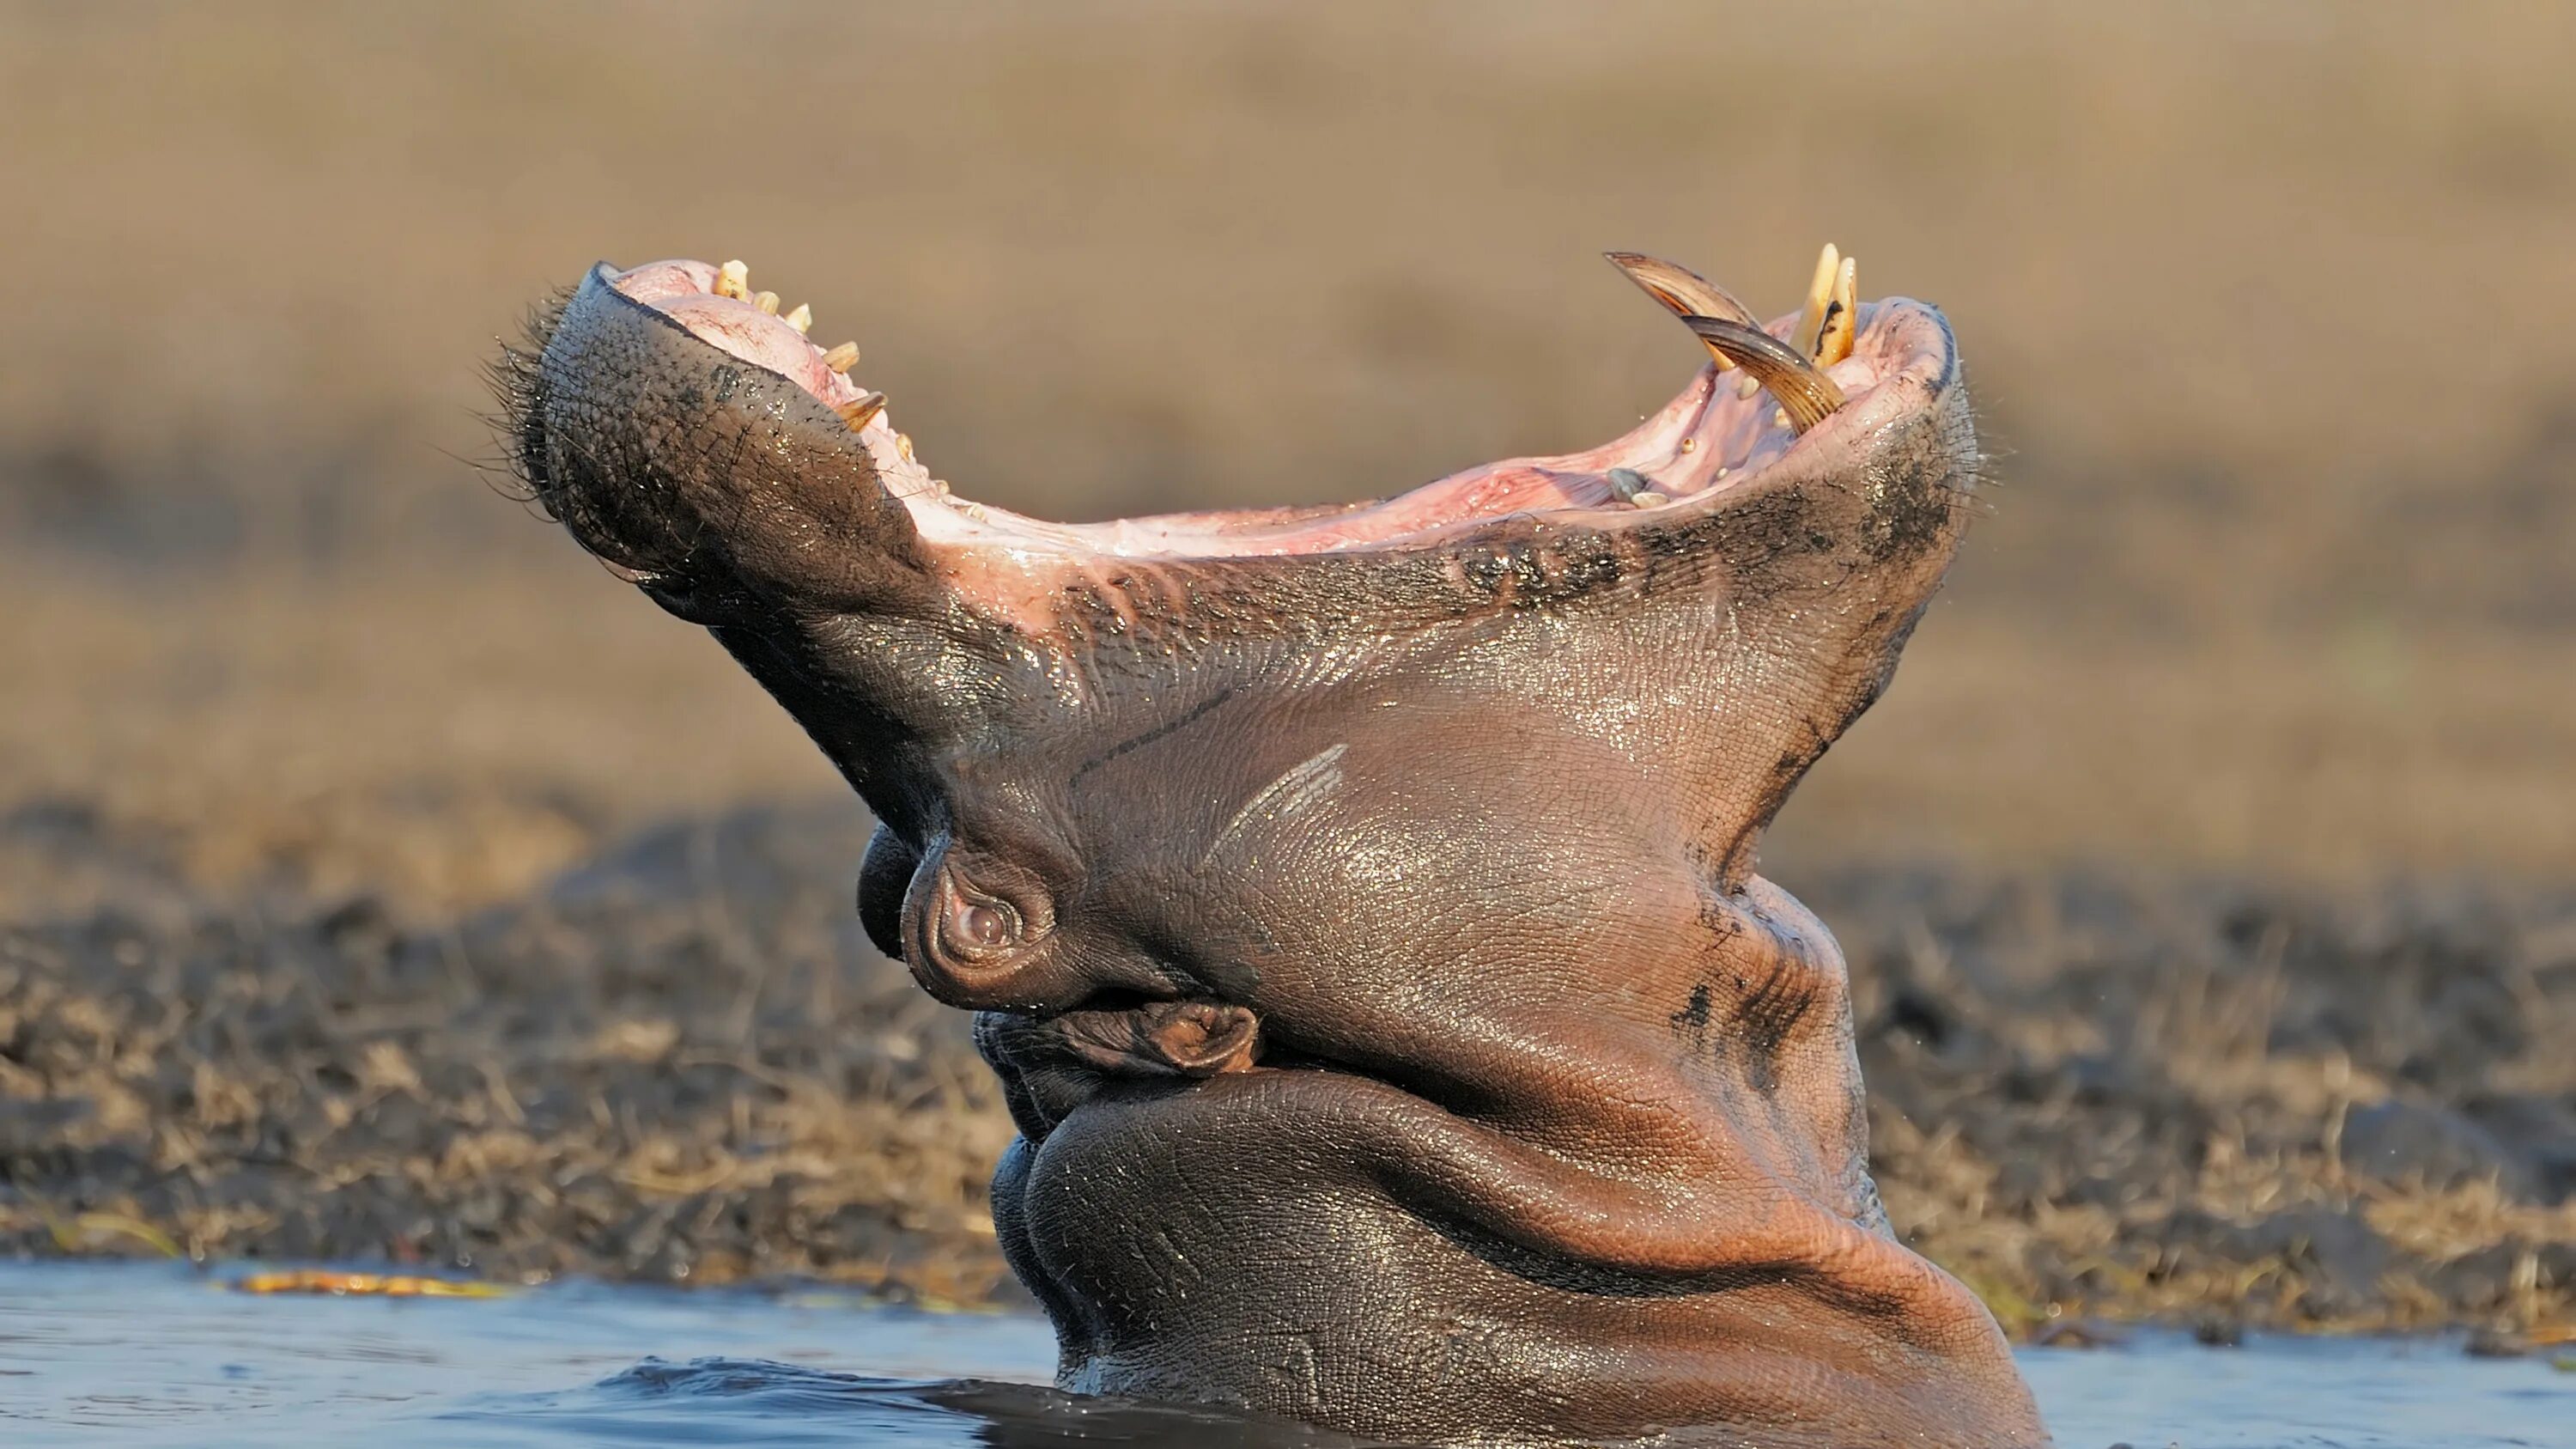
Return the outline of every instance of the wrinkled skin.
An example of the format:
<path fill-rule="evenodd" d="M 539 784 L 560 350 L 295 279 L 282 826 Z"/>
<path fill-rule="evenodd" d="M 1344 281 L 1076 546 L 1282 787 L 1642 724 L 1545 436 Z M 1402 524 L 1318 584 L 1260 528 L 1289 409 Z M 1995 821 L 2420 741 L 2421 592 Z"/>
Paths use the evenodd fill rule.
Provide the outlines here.
<path fill-rule="evenodd" d="M 859 908 L 871 934 L 942 1001 L 969 1009 L 1021 1129 L 993 1184 L 1002 1247 L 1056 1322 L 1067 1388 L 1250 1407 L 1386 1440 L 1504 1442 L 1650 1437 L 1768 1445 L 2028 1445 L 2046 1440 L 1993 1319 L 1958 1283 L 1892 1240 L 1865 1169 L 1864 1114 L 1842 960 L 1820 922 L 1750 870 L 1754 840 L 1806 768 L 1880 691 L 1956 545 L 1976 449 L 1946 325 L 1918 303 L 1864 309 L 1865 388 L 1804 438 L 1779 433 L 1733 485 L 1660 508 L 1419 509 L 1364 545 L 1307 548 L 1299 528 L 1359 528 L 1373 514 L 1340 508 L 1250 516 L 1127 555 L 1058 537 L 1019 547 L 905 483 L 883 418 L 854 433 L 827 405 L 844 384 L 746 360 L 602 269 L 550 317 L 509 372 L 521 458 L 542 502 L 592 551 L 671 611 L 705 626 L 792 712 L 884 821 L 860 873 Z M 1674 406 L 1717 409 L 1738 376 L 1705 374 Z"/>

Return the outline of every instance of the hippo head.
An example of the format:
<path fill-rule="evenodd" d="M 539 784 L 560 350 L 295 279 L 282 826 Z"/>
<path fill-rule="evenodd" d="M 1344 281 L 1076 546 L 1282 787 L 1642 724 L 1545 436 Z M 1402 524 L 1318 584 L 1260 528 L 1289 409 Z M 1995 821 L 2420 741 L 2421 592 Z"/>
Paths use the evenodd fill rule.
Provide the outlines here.
<path fill-rule="evenodd" d="M 1958 542 L 1979 460 L 1951 330 L 1928 305 L 1859 301 L 1829 251 L 1805 313 L 1766 328 L 1721 289 L 1676 266 L 1622 253 L 1611 259 L 1688 326 L 1710 359 L 1682 393 L 1625 437 L 1586 452 L 1478 466 L 1376 502 L 1055 525 L 970 501 L 933 476 L 842 347 L 823 349 L 733 262 L 594 269 L 502 367 L 515 453 L 538 500 L 621 579 L 713 634 L 801 723 L 883 822 L 860 870 L 858 909 L 872 938 L 941 1001 L 969 1009 L 1022 1131 L 994 1184 L 1002 1247 L 1057 1324 L 1067 1387 L 1241 1405 L 1377 1437 L 1488 1442 L 1706 1429 L 1742 1443 L 2037 1443 L 2042 1433 L 1992 1320 L 1959 1285 L 1891 1240 L 1870 1183 L 1842 962 L 1820 924 L 1751 871 L 1756 838 L 1806 769 L 1878 694 Z"/>

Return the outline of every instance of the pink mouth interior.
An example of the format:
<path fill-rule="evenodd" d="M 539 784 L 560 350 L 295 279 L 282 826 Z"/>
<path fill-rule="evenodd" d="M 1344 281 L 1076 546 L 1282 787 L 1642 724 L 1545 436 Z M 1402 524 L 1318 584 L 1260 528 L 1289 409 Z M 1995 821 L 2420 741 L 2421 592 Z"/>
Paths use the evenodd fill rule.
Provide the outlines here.
<path fill-rule="evenodd" d="M 1077 524 L 1050 523 L 958 497 L 915 458 L 910 444 L 882 411 L 858 432 L 889 492 L 904 502 L 924 538 L 937 542 L 1128 558 L 1236 557 L 1331 552 L 1408 542 L 1455 526 L 1516 513 L 1587 514 L 1594 525 L 1626 522 L 1705 503 L 1743 484 L 1793 447 L 1820 445 L 1841 417 L 1829 417 L 1803 439 L 1793 431 L 1766 392 L 1742 396 L 1744 373 L 1705 366 L 1681 393 L 1629 433 L 1600 447 L 1566 455 L 1506 460 L 1466 469 L 1381 501 L 1337 509 L 1264 509 L 1192 512 Z M 869 390 L 826 365 L 824 350 L 783 320 L 748 302 L 716 294 L 718 267 L 695 261 L 664 261 L 635 268 L 608 278 L 624 296 L 664 313 L 697 337 L 744 361 L 787 377 L 829 407 L 857 402 Z M 1893 323 L 1889 304 L 1863 304 L 1851 357 L 1825 369 L 1853 403 L 1899 373 L 1921 373 L 1947 359 L 1929 357 L 1921 329 Z M 1785 339 L 1793 319 L 1783 318 L 1769 329 Z M 1627 497 L 1641 486 L 1649 490 L 1641 504 Z"/>

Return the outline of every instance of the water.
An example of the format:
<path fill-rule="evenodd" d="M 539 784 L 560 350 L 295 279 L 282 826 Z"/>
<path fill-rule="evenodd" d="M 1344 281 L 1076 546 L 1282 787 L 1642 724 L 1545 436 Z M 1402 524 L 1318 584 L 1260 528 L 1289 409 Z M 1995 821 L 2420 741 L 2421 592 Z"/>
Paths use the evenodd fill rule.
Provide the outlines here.
<path fill-rule="evenodd" d="M 875 1307 L 832 1295 L 658 1290 L 570 1282 L 488 1301 L 258 1296 L 232 1293 L 176 1265 L 37 1264 L 0 1267 L 0 1446 L 344 1446 L 390 1449 L 563 1449 L 578 1445 L 1168 1446 L 1329 1444 L 1333 1437 L 1190 1411 L 1077 1399 L 1040 1387 L 1052 1368 L 1052 1342 L 1043 1323 L 1021 1316 L 937 1315 Z M 2257 1338 L 2240 1350 L 2204 1349 L 2177 1335 L 2146 1334 L 2110 1350 L 2029 1350 L 2022 1359 L 2061 1445 L 2244 1449 L 2325 1446 L 2576 1446 L 2576 1377 L 2544 1360 L 2473 1360 L 2451 1343 Z"/>

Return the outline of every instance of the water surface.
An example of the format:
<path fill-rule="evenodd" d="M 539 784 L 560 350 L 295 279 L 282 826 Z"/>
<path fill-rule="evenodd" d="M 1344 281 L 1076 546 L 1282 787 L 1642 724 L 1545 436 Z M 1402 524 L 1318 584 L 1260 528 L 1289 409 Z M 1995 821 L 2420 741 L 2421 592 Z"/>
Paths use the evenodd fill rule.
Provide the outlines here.
<path fill-rule="evenodd" d="M 1191 1411 L 1072 1398 L 1042 1387 L 1053 1365 L 1046 1325 L 1028 1316 L 931 1314 L 876 1306 L 835 1294 L 663 1290 L 574 1282 L 483 1300 L 247 1296 L 180 1266 L 70 1263 L 0 1266 L 0 1445 L 366 1447 L 370 1449 L 570 1449 L 579 1445 L 1167 1446 L 1335 1444 L 1333 1436 Z M 2070 1449 L 2178 1444 L 2197 1449 L 2525 1446 L 2576 1449 L 2576 1377 L 2543 1360 L 2470 1359 L 2453 1342 L 2256 1338 L 2237 1350 L 2206 1349 L 2177 1334 L 2141 1334 L 2112 1349 L 2025 1351 L 2021 1358 L 2057 1436 Z"/>

